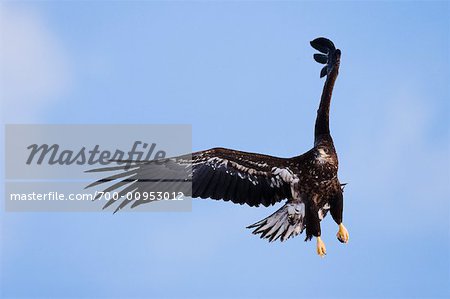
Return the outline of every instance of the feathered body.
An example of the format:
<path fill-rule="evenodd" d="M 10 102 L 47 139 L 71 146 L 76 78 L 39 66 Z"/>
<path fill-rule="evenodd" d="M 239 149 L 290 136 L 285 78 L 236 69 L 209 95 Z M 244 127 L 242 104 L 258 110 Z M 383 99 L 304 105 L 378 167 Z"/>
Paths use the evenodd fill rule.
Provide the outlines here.
<path fill-rule="evenodd" d="M 283 158 L 222 148 L 216 148 L 169 159 L 162 163 L 154 163 L 154 161 L 138 161 L 128 170 L 95 182 L 88 187 L 111 181 L 116 182 L 104 191 L 111 191 L 124 186 L 120 194 L 131 192 L 143 192 L 155 188 L 148 182 L 169 182 L 175 173 L 177 177 L 184 177 L 183 181 L 192 181 L 192 197 L 208 198 L 253 206 L 269 206 L 286 199 L 286 204 L 270 216 L 250 226 L 255 234 L 272 241 L 279 239 L 283 241 L 301 233 L 306 229 L 306 240 L 310 240 L 314 235 L 318 239 L 318 254 L 325 255 L 325 248 L 320 238 L 321 233 L 320 222 L 329 211 L 339 227 L 338 238 L 342 243 L 348 241 L 348 234 L 342 224 L 343 202 L 342 186 L 338 179 L 338 159 L 329 128 L 329 111 L 333 87 L 338 74 L 341 53 L 329 39 L 319 38 L 311 42 L 312 46 L 323 54 L 314 54 L 314 60 L 325 65 L 321 72 L 321 77 L 327 76 L 316 117 L 314 147 L 302 155 L 290 158 Z M 125 168 L 120 166 L 93 170 L 91 171 L 120 170 Z M 119 210 L 133 201 L 125 200 L 115 210 Z M 148 201 L 138 200 L 133 202 L 131 208 Z M 113 199 L 104 206 L 114 204 Z M 175 181 L 171 186 L 177 186 Z"/>

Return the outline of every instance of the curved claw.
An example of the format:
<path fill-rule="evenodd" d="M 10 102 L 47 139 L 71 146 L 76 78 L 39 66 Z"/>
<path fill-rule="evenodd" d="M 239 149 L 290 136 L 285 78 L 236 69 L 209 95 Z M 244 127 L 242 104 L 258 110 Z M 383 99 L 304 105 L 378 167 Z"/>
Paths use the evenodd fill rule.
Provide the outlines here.
<path fill-rule="evenodd" d="M 342 223 L 339 226 L 339 230 L 336 236 L 337 236 L 337 239 L 342 243 L 348 243 L 349 238 L 349 234 L 348 231 Z"/>
<path fill-rule="evenodd" d="M 319 236 L 318 238 L 317 236 L 317 243 L 316 247 L 317 253 L 320 257 L 324 257 L 326 254 L 326 248 L 324 243 Z"/>

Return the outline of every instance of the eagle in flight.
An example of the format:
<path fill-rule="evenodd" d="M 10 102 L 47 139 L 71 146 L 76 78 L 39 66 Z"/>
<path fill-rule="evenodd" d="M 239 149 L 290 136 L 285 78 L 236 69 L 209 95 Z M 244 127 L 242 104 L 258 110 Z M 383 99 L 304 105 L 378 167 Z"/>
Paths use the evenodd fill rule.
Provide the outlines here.
<path fill-rule="evenodd" d="M 115 182 L 104 191 L 109 192 L 122 188 L 119 193 L 119 198 L 126 193 L 148 192 L 160 187 L 171 185 L 170 190 L 181 188 L 183 182 L 192 182 L 187 195 L 196 198 L 209 198 L 257 207 L 261 205 L 267 207 L 285 200 L 285 205 L 268 217 L 249 226 L 255 234 L 270 241 L 279 240 L 283 241 L 300 234 L 306 229 L 306 241 L 315 237 L 317 242 L 317 254 L 323 257 L 326 253 L 326 247 L 322 240 L 320 223 L 329 211 L 338 226 L 337 239 L 343 243 L 348 243 L 349 235 L 343 223 L 343 187 L 338 178 L 338 159 L 329 128 L 329 113 L 333 88 L 339 71 L 341 52 L 329 39 L 321 37 L 310 42 L 311 46 L 319 52 L 312 57 L 319 63 L 324 64 L 319 77 L 326 77 L 315 123 L 314 147 L 301 155 L 290 158 L 283 158 L 222 148 L 215 148 L 177 157 L 166 159 L 161 164 L 156 161 L 133 161 L 133 165 L 109 167 L 91 170 L 87 172 L 110 171 L 120 171 L 120 172 L 90 184 L 87 188 L 107 182 Z M 124 199 L 117 205 L 116 212 L 132 202 L 132 208 L 151 201 Z M 118 200 L 111 199 L 105 204 L 105 208 L 115 203 Z M 182 179 L 170 179 L 174 177 L 179 178 L 181 173 Z"/>

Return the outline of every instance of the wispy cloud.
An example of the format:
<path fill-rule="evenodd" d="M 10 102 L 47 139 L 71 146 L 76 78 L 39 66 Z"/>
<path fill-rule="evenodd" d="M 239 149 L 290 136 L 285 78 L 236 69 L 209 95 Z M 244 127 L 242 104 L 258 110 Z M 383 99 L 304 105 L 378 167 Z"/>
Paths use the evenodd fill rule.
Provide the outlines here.
<path fill-rule="evenodd" d="M 2 4 L 0 23 L 1 42 L 0 63 L 0 80 L 2 115 L 2 122 L 32 122 L 39 121 L 39 113 L 45 106 L 59 97 L 67 90 L 69 81 L 69 63 L 64 49 L 57 37 L 37 11 Z"/>
<path fill-rule="evenodd" d="M 439 223 L 439 228 L 445 230 L 448 216 L 448 203 L 447 199 L 450 192 L 448 185 L 450 157 L 449 152 L 449 144 L 444 141 L 429 142 L 429 133 L 433 130 L 432 121 L 439 111 L 429 103 L 428 99 L 419 88 L 407 84 L 392 91 L 390 99 L 382 103 L 373 100 L 372 111 L 377 117 L 377 130 L 372 129 L 372 125 L 360 127 L 358 136 L 354 136 L 353 144 L 349 150 L 352 158 L 348 162 L 348 168 L 352 171 L 347 176 L 353 178 L 349 193 L 360 201 L 370 200 L 379 213 L 372 215 L 362 214 L 357 217 L 373 217 L 374 221 L 380 214 L 386 219 L 396 220 L 394 227 L 390 221 L 376 223 L 379 230 L 383 225 L 388 232 L 398 231 L 415 233 L 419 230 L 428 230 Z M 354 203 L 360 208 L 367 206 L 360 203 Z M 403 221 L 418 218 L 422 219 L 419 221 Z M 362 173 L 366 175 L 357 176 Z"/>

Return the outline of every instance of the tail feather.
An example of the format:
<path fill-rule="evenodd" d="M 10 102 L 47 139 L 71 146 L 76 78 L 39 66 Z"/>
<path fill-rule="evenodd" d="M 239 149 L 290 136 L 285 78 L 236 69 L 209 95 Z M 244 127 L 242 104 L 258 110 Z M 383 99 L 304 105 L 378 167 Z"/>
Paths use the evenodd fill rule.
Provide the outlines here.
<path fill-rule="evenodd" d="M 260 238 L 266 239 L 270 242 L 276 241 L 278 238 L 282 242 L 290 238 L 298 235 L 302 233 L 305 227 L 304 221 L 305 215 L 305 204 L 300 202 L 298 203 L 288 203 L 271 215 L 262 220 L 255 223 L 247 227 L 248 229 L 254 228 L 252 233 L 256 235 L 260 234 Z"/>

